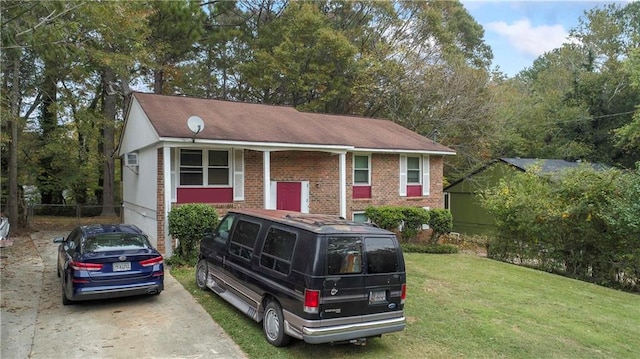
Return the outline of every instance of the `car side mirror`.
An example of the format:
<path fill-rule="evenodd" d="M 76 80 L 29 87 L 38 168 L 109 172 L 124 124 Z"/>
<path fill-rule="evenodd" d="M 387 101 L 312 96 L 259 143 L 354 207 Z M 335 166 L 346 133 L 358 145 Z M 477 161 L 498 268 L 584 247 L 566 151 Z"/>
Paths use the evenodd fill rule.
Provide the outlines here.
<path fill-rule="evenodd" d="M 58 237 L 53 239 L 53 243 L 64 243 L 65 239 L 64 237 Z"/>

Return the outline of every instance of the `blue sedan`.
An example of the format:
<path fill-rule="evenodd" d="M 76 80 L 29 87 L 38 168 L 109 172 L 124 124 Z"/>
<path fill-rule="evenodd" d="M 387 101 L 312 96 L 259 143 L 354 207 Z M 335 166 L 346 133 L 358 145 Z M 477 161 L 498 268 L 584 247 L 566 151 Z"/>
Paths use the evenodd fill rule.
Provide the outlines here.
<path fill-rule="evenodd" d="M 164 288 L 164 270 L 163 257 L 150 243 L 146 235 L 136 225 L 120 224 L 102 224 L 76 227 L 67 238 L 54 238 L 54 244 L 59 242 L 57 272 L 62 284 L 62 301 L 64 305 L 70 305 L 75 301 L 139 295 L 158 295 Z"/>

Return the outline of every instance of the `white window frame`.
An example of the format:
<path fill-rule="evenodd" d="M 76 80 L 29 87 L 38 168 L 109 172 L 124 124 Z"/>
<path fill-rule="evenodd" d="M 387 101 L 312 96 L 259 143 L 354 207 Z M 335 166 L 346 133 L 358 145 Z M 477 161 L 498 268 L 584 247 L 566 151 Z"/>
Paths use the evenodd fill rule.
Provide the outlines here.
<path fill-rule="evenodd" d="M 422 159 L 420 155 L 416 155 L 418 156 L 407 156 L 407 185 L 418 185 L 422 184 Z M 408 173 L 410 171 L 416 171 L 416 169 L 410 169 L 408 168 L 409 158 L 416 158 L 418 161 L 418 170 L 417 168 L 418 176 L 418 182 L 409 182 L 409 178 Z"/>
<path fill-rule="evenodd" d="M 401 154 L 399 157 L 399 195 L 403 197 L 408 196 L 406 191 L 407 185 L 422 185 L 422 196 L 428 196 L 430 193 L 430 155 L 413 155 Z M 419 157 L 419 182 L 408 183 L 408 157 Z"/>
<path fill-rule="evenodd" d="M 366 216 L 366 212 L 364 211 L 353 211 L 352 214 L 352 221 L 356 222 L 355 221 L 355 216 L 358 214 L 362 214 Z M 362 223 L 371 223 L 370 219 L 367 216 L 367 221 Z"/>
<path fill-rule="evenodd" d="M 181 156 L 182 150 L 199 150 L 202 154 L 202 162 L 200 168 L 202 168 L 202 185 L 184 185 L 180 182 L 179 187 L 186 187 L 199 188 L 203 187 L 212 188 L 228 188 L 233 186 L 232 178 L 234 174 L 233 169 L 232 155 L 233 151 L 230 149 L 202 149 L 180 148 L 177 155 L 178 160 L 177 177 L 180 181 L 182 171 Z M 208 184 L 208 170 L 211 168 L 228 168 L 228 173 L 227 184 L 211 185 Z M 227 152 L 227 167 L 217 166 L 209 167 L 209 151 L 223 151 Z"/>
<path fill-rule="evenodd" d="M 234 201 L 240 201 L 244 200 L 244 149 L 233 149 L 233 193 Z"/>
<path fill-rule="evenodd" d="M 355 153 L 354 153 L 352 157 L 352 182 L 354 186 L 371 186 L 371 177 L 372 173 L 371 168 L 372 170 L 371 158 L 371 154 Z M 356 183 L 355 180 L 356 176 L 355 174 L 356 170 L 363 170 L 363 168 L 356 168 L 356 156 L 361 157 L 367 157 L 367 183 Z"/>

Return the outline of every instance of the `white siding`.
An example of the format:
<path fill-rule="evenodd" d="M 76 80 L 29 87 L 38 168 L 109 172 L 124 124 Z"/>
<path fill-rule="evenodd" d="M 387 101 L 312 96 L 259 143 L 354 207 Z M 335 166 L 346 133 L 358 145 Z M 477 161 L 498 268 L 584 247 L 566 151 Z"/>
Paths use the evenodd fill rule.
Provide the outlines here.
<path fill-rule="evenodd" d="M 159 139 L 155 130 L 151 125 L 146 115 L 135 98 L 132 98 L 130 111 L 123 130 L 122 142 L 119 146 L 119 155 L 121 156 L 128 152 L 136 151 L 141 148 L 156 144 Z"/>
<path fill-rule="evenodd" d="M 123 167 L 123 192 L 124 222 L 134 224 L 141 228 L 150 238 L 155 245 L 157 245 L 157 229 L 156 225 L 157 221 L 157 158 L 156 149 L 152 147 L 138 151 L 139 165 L 137 169 L 133 168 Z"/>

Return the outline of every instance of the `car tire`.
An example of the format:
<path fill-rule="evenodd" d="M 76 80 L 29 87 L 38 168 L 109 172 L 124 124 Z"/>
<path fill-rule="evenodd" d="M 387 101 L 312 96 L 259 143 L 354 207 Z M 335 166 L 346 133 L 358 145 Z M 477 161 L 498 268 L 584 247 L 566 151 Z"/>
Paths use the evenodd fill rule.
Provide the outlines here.
<path fill-rule="evenodd" d="M 284 333 L 284 318 L 280 304 L 276 301 L 271 301 L 266 305 L 263 321 L 263 330 L 266 340 L 271 344 L 277 347 L 287 346 L 289 344 L 291 337 Z"/>
<path fill-rule="evenodd" d="M 196 267 L 195 276 L 197 286 L 202 290 L 207 290 L 208 265 L 205 259 L 200 259 L 197 263 Z"/>
<path fill-rule="evenodd" d="M 66 295 L 65 290 L 64 282 L 63 281 L 61 290 L 62 304 L 65 306 L 74 304 L 73 303 L 73 301 L 69 300 Z"/>
<path fill-rule="evenodd" d="M 57 267 L 57 277 L 60 278 L 61 276 L 60 269 L 58 265 Z"/>

